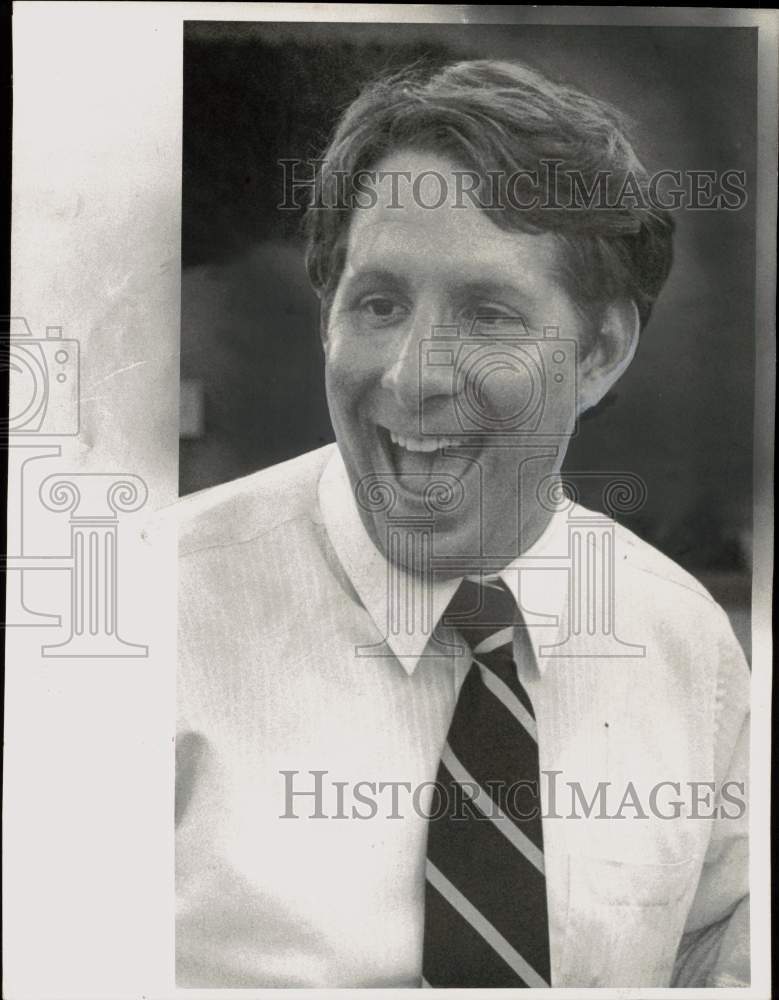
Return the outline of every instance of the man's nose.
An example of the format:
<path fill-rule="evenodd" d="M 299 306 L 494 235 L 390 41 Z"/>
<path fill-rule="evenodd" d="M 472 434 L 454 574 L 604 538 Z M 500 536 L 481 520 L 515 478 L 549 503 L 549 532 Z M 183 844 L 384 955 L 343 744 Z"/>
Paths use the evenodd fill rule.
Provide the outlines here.
<path fill-rule="evenodd" d="M 394 354 L 389 360 L 380 384 L 392 393 L 399 405 L 408 410 L 417 411 L 422 400 L 437 396 L 451 396 L 453 392 L 453 367 L 430 363 L 428 356 L 431 350 L 435 350 L 435 342 L 431 335 L 436 325 L 432 318 L 420 318 L 409 324 L 402 337 L 397 340 L 393 348 Z"/>

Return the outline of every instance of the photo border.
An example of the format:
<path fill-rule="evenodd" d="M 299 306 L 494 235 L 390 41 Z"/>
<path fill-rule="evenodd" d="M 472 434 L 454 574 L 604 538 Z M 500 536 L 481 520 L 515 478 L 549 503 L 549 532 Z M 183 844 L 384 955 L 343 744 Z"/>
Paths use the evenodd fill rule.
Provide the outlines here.
<path fill-rule="evenodd" d="M 41 654 L 39 629 L 7 630 L 5 809 L 5 993 L 10 999 L 148 997 L 154 1000 L 277 997 L 278 989 L 176 989 L 173 984 L 173 740 L 175 732 L 176 578 L 175 507 L 178 495 L 178 425 L 183 21 L 371 21 L 432 23 L 716 27 L 758 28 L 758 166 L 757 187 L 754 471 L 754 563 L 752 579 L 752 697 L 750 850 L 752 985 L 736 995 L 765 999 L 770 993 L 770 774 L 772 662 L 773 494 L 777 164 L 777 11 L 729 9 L 228 3 L 16 3 L 13 10 L 14 110 L 12 224 L 12 315 L 25 317 L 36 334 L 51 325 L 78 339 L 82 355 L 80 434 L 63 440 L 47 471 L 72 476 L 135 475 L 149 487 L 143 512 L 122 514 L 118 529 L 122 549 L 121 626 L 129 642 L 149 647 L 146 657 L 53 660 Z M 723 998 L 730 990 L 620 989 L 577 990 L 609 998 L 678 995 Z M 342 993 L 396 996 L 399 990 L 289 990 L 284 996 Z M 118 338 L 115 352 L 100 350 L 114 332 Z M 544 997 L 569 997 L 570 990 L 551 988 Z"/>

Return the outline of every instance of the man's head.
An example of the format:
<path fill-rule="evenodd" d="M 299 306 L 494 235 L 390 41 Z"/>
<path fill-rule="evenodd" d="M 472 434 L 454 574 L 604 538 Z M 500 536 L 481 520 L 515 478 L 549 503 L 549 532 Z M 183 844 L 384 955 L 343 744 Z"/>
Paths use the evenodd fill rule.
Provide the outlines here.
<path fill-rule="evenodd" d="M 479 61 L 456 64 L 433 75 L 397 76 L 370 86 L 346 111 L 323 158 L 317 197 L 307 215 L 309 275 L 321 299 L 328 398 L 335 431 L 366 527 L 380 548 L 386 549 L 386 510 L 364 499 L 376 481 L 393 484 L 393 517 L 429 513 L 433 481 L 453 489 L 447 509 L 435 511 L 437 552 L 452 557 L 510 559 L 534 540 L 549 517 L 535 496 L 540 480 L 559 469 L 578 415 L 599 401 L 626 368 L 671 265 L 670 217 L 640 203 L 648 179 L 613 108 L 516 64 Z"/>

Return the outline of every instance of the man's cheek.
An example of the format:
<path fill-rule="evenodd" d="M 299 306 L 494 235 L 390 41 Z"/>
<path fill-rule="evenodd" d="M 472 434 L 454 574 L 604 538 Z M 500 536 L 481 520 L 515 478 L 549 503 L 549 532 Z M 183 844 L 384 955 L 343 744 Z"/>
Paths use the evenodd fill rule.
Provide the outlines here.
<path fill-rule="evenodd" d="M 334 388 L 346 388 L 355 378 L 356 370 L 354 351 L 350 355 L 348 339 L 339 329 L 329 331 L 325 346 L 325 367 L 328 384 Z"/>
<path fill-rule="evenodd" d="M 339 409 L 345 408 L 360 394 L 365 382 L 365 378 L 354 362 L 350 363 L 347 356 L 335 354 L 326 360 L 326 378 L 328 393 Z"/>
<path fill-rule="evenodd" d="M 486 381 L 479 383 L 485 373 L 478 373 L 468 388 L 466 398 L 476 419 L 479 410 L 484 410 L 484 430 L 513 430 L 522 428 L 523 421 L 539 404 L 539 378 L 535 378 L 527 366 L 511 366 L 497 358 L 492 365 L 493 370 L 486 372 Z"/>
<path fill-rule="evenodd" d="M 342 392 L 350 398 L 367 392 L 380 380 L 382 367 L 380 355 L 375 346 L 362 339 L 341 333 L 329 338 L 325 352 L 325 364 L 328 387 L 331 392 Z"/>

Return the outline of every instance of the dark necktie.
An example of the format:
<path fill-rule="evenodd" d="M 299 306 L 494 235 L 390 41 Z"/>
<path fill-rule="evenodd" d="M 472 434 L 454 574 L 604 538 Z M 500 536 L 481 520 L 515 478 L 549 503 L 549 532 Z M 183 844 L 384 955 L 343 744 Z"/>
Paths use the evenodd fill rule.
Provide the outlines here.
<path fill-rule="evenodd" d="M 472 663 L 461 688 L 438 770 L 439 802 L 433 801 L 428 829 L 423 967 L 423 987 L 545 987 L 550 985 L 549 935 L 540 808 L 538 747 L 533 706 L 518 677 L 514 656 L 514 634 L 528 657 L 534 656 L 524 628 L 514 629 L 522 620 L 513 597 L 499 577 L 476 582 L 465 579 L 446 610 L 443 621 L 456 627 L 471 649 Z"/>

